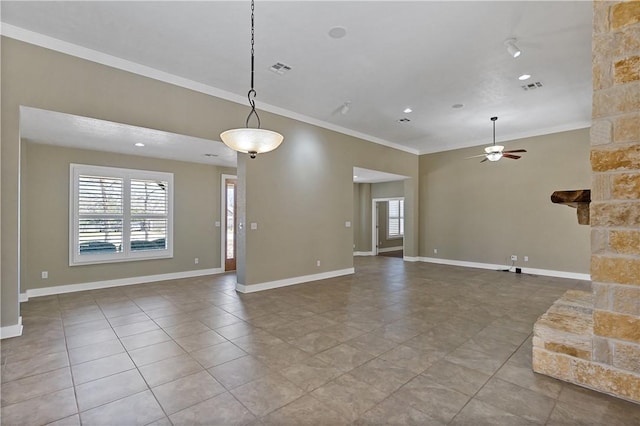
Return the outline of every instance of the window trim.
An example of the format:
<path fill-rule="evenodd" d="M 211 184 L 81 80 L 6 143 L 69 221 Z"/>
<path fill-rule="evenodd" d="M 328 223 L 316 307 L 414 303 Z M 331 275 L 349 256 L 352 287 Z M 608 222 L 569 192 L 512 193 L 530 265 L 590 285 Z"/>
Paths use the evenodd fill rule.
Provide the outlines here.
<path fill-rule="evenodd" d="M 69 266 L 75 266 L 134 261 L 173 258 L 173 226 L 174 184 L 173 173 L 79 164 L 70 163 L 69 222 Z M 119 178 L 123 178 L 123 251 L 119 253 L 107 254 L 80 255 L 77 245 L 79 229 L 79 197 L 78 188 L 80 175 L 90 175 Z M 153 180 L 160 180 L 168 182 L 167 195 L 168 200 L 167 219 L 167 231 L 166 240 L 167 248 L 163 250 L 151 250 L 131 251 L 129 244 L 131 231 L 130 226 L 131 222 L 130 179 Z"/>
<path fill-rule="evenodd" d="M 402 210 L 403 214 L 398 216 L 399 222 L 398 230 L 405 228 L 404 227 L 404 198 L 399 197 L 397 198 L 391 198 L 387 199 L 387 215 L 386 234 L 387 240 L 402 239 L 404 238 L 404 232 L 400 233 L 396 235 L 391 235 L 389 231 L 390 231 L 390 222 L 391 218 L 390 211 L 391 210 L 389 204 L 391 201 L 395 201 L 402 202 L 403 206 Z M 399 210 L 400 212 L 400 207 Z"/>

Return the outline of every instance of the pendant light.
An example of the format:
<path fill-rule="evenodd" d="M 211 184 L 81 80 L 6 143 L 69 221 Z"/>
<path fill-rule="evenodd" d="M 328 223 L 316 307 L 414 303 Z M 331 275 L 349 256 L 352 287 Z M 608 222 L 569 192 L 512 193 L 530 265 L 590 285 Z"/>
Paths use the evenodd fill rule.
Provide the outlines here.
<path fill-rule="evenodd" d="M 230 129 L 220 134 L 220 137 L 225 145 L 234 150 L 243 153 L 248 153 L 251 158 L 255 158 L 258 153 L 265 153 L 274 150 L 281 144 L 284 138 L 282 135 L 276 132 L 259 128 L 261 124 L 258 114 L 255 108 L 255 100 L 256 92 L 254 89 L 254 0 L 251 3 L 251 87 L 247 95 L 251 110 L 246 120 L 244 128 Z M 257 123 L 257 127 L 253 128 L 249 127 L 249 121 L 253 115 Z"/>

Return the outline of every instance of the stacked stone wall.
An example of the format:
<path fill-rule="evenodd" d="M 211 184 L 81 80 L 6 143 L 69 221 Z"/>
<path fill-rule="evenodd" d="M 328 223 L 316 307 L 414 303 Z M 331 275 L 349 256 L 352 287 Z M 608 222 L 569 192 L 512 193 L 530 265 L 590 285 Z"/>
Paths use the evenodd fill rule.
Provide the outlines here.
<path fill-rule="evenodd" d="M 640 1 L 594 2 L 593 60 L 594 82 L 593 109 L 593 129 L 601 129 L 598 135 L 592 134 L 591 160 L 593 175 L 591 214 L 592 238 L 600 243 L 592 247 L 591 273 L 593 282 L 594 306 L 594 347 L 593 360 L 635 373 L 640 373 Z"/>
<path fill-rule="evenodd" d="M 640 0 L 626 1 L 594 1 L 593 42 L 593 101 L 591 137 L 592 180 L 590 214 L 591 233 L 592 329 L 572 327 L 568 332 L 554 322 L 553 307 L 537 322 L 534 331 L 533 365 L 534 371 L 640 403 Z M 585 324 L 585 305 L 582 310 L 566 313 L 571 317 L 562 319 L 564 324 Z M 580 353 L 567 350 L 566 346 L 554 346 L 553 341 L 579 342 L 584 350 Z M 575 297 L 567 294 L 553 306 L 566 304 Z"/>

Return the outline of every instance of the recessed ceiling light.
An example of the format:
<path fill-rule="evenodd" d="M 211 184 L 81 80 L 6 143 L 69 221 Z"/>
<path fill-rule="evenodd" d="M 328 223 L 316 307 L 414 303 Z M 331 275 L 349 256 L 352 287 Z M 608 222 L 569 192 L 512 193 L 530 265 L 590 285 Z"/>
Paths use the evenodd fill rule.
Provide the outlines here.
<path fill-rule="evenodd" d="M 452 105 L 452 108 L 457 109 L 465 107 L 463 106 L 465 105 L 461 103 L 457 103 L 457 104 Z"/>
<path fill-rule="evenodd" d="M 402 111 L 405 113 L 411 113 L 413 110 L 410 108 L 406 108 Z"/>
<path fill-rule="evenodd" d="M 345 37 L 347 32 L 345 28 L 337 26 L 330 29 L 329 33 L 328 33 L 331 38 L 338 39 Z"/>
<path fill-rule="evenodd" d="M 522 81 L 529 79 L 532 76 L 528 74 L 524 74 L 518 77 L 518 79 Z"/>
<path fill-rule="evenodd" d="M 134 144 L 136 145 L 134 146 L 139 147 L 143 147 L 146 145 L 143 143 L 139 142 Z"/>

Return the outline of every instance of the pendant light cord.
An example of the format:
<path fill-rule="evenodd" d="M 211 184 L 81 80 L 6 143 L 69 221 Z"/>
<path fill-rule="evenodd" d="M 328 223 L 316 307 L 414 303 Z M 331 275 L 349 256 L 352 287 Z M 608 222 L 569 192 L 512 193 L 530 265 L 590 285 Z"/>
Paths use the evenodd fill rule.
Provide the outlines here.
<path fill-rule="evenodd" d="M 251 3 L 251 79 L 251 87 L 248 93 L 248 100 L 251 107 L 251 110 L 246 120 L 245 127 L 249 128 L 249 122 L 253 114 L 257 121 L 257 128 L 259 129 L 261 125 L 259 116 L 255 108 L 255 100 L 256 92 L 254 89 L 254 34 L 254 11 L 255 7 L 254 4 L 254 0 L 252 0 Z"/>

